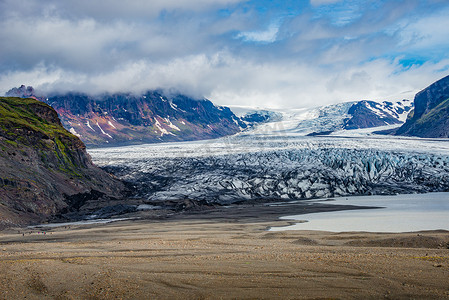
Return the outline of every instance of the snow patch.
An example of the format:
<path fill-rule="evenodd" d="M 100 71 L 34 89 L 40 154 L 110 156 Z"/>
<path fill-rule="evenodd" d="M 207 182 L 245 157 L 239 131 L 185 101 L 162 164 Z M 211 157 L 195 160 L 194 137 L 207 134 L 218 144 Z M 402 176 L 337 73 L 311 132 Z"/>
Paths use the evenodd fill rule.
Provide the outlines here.
<path fill-rule="evenodd" d="M 104 131 L 100 126 L 98 122 L 98 120 L 96 124 L 99 129 L 100 129 L 101 133 L 107 136 L 112 139 L 112 136 L 105 132 Z"/>
<path fill-rule="evenodd" d="M 169 118 L 164 118 L 164 119 L 167 123 L 168 126 L 173 129 L 179 131 L 181 131 L 176 125 L 172 124 L 172 123 Z"/>
<path fill-rule="evenodd" d="M 69 132 L 76 136 L 81 137 L 81 135 L 77 133 L 75 129 L 73 128 L 74 127 L 70 128 Z"/>
<path fill-rule="evenodd" d="M 169 101 L 169 104 L 171 108 L 177 111 L 179 111 L 179 109 L 178 109 L 176 104 L 175 104 L 171 101 Z"/>
<path fill-rule="evenodd" d="M 154 118 L 156 127 L 158 128 L 161 133 L 160 136 L 162 137 L 164 135 L 174 135 L 174 134 L 168 131 L 164 128 L 162 127 L 160 123 L 157 119 L 158 118 Z"/>
<path fill-rule="evenodd" d="M 371 106 L 368 102 L 365 102 L 366 107 L 372 111 L 377 115 L 380 117 L 389 117 L 384 113 L 385 112 L 381 110 L 376 107 Z"/>
<path fill-rule="evenodd" d="M 115 129 L 116 129 L 116 128 L 111 121 L 108 121 L 108 125 L 109 125 Z"/>
<path fill-rule="evenodd" d="M 86 124 L 92 131 L 96 132 L 91 126 L 89 120 L 87 120 Z"/>

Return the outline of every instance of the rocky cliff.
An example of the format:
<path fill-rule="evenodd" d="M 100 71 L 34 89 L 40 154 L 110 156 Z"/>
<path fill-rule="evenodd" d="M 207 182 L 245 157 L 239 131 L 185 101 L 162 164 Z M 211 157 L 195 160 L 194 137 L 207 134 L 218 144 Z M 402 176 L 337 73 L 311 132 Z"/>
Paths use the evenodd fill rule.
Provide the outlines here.
<path fill-rule="evenodd" d="M 51 216 L 73 212 L 92 201 L 97 201 L 119 197 L 124 190 L 124 186 L 120 181 L 93 165 L 82 141 L 77 137 L 64 129 L 55 110 L 45 103 L 31 99 L 25 99 L 9 97 L 0 97 L 0 227 L 26 224 L 44 221 Z"/>
<path fill-rule="evenodd" d="M 423 137 L 430 138 L 449 138 L 449 76 L 448 76 L 434 83 L 425 89 L 416 94 L 414 101 L 415 109 L 409 115 L 405 124 L 396 131 L 395 135 L 402 135 Z"/>
<path fill-rule="evenodd" d="M 147 143 L 181 141 L 206 139 L 215 138 L 236 133 L 247 125 L 234 115 L 229 108 L 215 105 L 207 99 L 195 99 L 179 94 L 168 96 L 159 91 L 149 91 L 140 95 L 127 93 L 107 94 L 92 96 L 80 93 L 70 93 L 37 97 L 32 87 L 21 86 L 10 90 L 6 96 L 29 97 L 34 97 L 52 106 L 58 113 L 65 128 L 78 137 L 88 146 L 105 146 Z"/>

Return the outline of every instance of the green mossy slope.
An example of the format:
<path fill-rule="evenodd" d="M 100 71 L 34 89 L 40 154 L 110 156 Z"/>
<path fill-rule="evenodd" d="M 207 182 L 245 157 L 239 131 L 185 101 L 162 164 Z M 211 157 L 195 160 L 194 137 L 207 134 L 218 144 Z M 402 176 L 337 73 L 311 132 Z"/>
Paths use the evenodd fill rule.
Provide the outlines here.
<path fill-rule="evenodd" d="M 84 196 L 96 191 L 103 195 L 118 195 L 124 186 L 117 180 L 93 165 L 81 140 L 63 128 L 55 110 L 46 104 L 37 100 L 7 97 L 0 97 L 0 227 L 24 224 L 43 221 L 47 218 L 63 212 L 69 212 L 73 210 L 71 201 L 76 198 L 77 194 L 83 195 L 83 201 L 88 201 L 89 197 Z M 99 193 L 93 193 L 97 198 Z"/>

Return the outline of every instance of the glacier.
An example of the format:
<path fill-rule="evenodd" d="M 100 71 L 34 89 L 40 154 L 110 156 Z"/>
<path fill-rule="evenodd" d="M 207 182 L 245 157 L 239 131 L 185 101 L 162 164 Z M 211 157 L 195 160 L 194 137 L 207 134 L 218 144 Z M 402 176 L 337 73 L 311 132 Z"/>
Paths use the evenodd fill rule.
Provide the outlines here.
<path fill-rule="evenodd" d="M 88 149 L 94 163 L 133 185 L 135 197 L 142 198 L 151 203 L 192 199 L 225 205 L 247 201 L 268 201 L 324 198 L 354 195 L 384 195 L 449 191 L 449 139 L 423 139 L 374 135 L 368 130 L 341 131 L 329 136 L 306 136 L 298 134 L 296 130 L 279 130 L 279 122 L 263 124 L 258 128 L 229 137 L 206 141 L 154 144 L 110 148 Z"/>

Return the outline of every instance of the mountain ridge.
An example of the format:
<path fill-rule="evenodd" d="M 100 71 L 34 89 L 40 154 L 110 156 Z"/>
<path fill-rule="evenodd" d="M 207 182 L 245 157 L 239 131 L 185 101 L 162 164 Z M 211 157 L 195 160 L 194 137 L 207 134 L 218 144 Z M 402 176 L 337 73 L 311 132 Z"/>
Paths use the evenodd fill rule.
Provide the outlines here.
<path fill-rule="evenodd" d="M 50 105 L 58 112 L 64 126 L 74 134 L 80 137 L 88 147 L 115 146 L 146 143 L 184 141 L 208 139 L 234 134 L 248 126 L 235 116 L 229 108 L 215 105 L 207 99 L 194 99 L 184 95 L 178 94 L 167 96 L 160 91 L 148 91 L 140 95 L 125 93 L 105 94 L 94 96 L 81 93 L 70 93 L 45 96 L 37 96 L 33 88 L 22 85 L 20 88 L 13 88 L 6 94 L 11 96 L 26 97 L 33 97 Z"/>
<path fill-rule="evenodd" d="M 232 108 L 217 106 L 207 99 L 195 99 L 179 94 L 167 96 L 161 91 L 149 91 L 140 95 L 125 93 L 107 94 L 92 96 L 81 93 L 70 93 L 37 97 L 34 88 L 23 86 L 9 90 L 8 95 L 33 97 L 53 106 L 59 114 L 66 129 L 78 136 L 90 147 L 101 147 L 164 142 L 187 141 L 216 138 L 243 132 L 243 134 L 265 134 L 274 130 L 306 135 L 327 135 L 336 131 L 368 128 L 389 125 L 401 125 L 405 120 L 406 114 L 412 109 L 413 105 L 410 100 L 377 102 L 368 100 L 346 102 L 293 112 L 279 112 L 275 110 L 246 108 L 236 116 Z"/>

